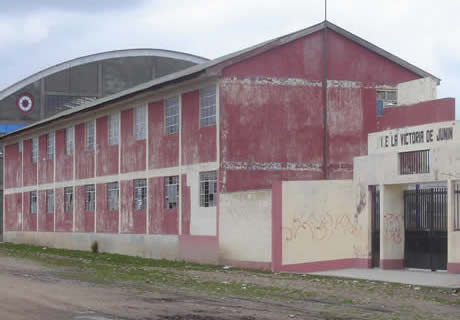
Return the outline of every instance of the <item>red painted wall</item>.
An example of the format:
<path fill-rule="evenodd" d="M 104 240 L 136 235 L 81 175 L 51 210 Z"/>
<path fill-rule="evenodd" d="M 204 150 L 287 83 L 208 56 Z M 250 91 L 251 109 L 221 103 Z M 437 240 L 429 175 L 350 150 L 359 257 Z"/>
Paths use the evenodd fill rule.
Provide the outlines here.
<path fill-rule="evenodd" d="M 148 113 L 149 155 L 149 169 L 172 167 L 178 166 L 179 146 L 179 137 L 178 133 L 170 135 L 165 135 L 164 120 L 164 105 L 163 101 L 158 101 L 149 104 Z"/>
<path fill-rule="evenodd" d="M 191 207 L 191 203 L 190 188 L 187 184 L 187 177 L 184 173 L 181 177 L 181 187 L 182 191 L 181 206 L 181 235 L 190 235 L 190 229 Z"/>
<path fill-rule="evenodd" d="M 22 186 L 22 153 L 18 151 L 18 144 L 14 144 L 6 145 L 4 149 L 5 155 L 5 168 L 4 175 L 5 189 L 18 187 Z"/>
<path fill-rule="evenodd" d="M 24 166 L 23 170 L 24 172 L 24 186 L 36 185 L 37 183 L 37 163 L 33 163 L 32 160 L 32 139 L 28 139 L 30 140 L 24 140 L 23 143 L 23 149 L 24 155 L 23 159 L 24 161 Z"/>
<path fill-rule="evenodd" d="M 101 233 L 118 233 L 119 225 L 119 211 L 109 211 L 107 207 L 107 184 L 96 184 L 96 209 L 97 213 L 96 218 L 96 232 Z"/>
<path fill-rule="evenodd" d="M 133 109 L 129 109 L 121 112 L 121 137 L 122 141 L 121 150 L 121 172 L 123 173 L 135 171 L 145 170 L 146 166 L 146 140 L 136 140 L 134 129 Z"/>
<path fill-rule="evenodd" d="M 149 221 L 150 221 L 149 230 L 149 234 L 178 234 L 178 208 L 170 209 L 165 208 L 164 193 L 164 177 L 149 178 Z"/>
<path fill-rule="evenodd" d="M 193 164 L 203 162 L 212 162 L 216 161 L 216 155 L 217 151 L 216 144 L 216 125 L 200 128 L 199 113 L 199 105 L 200 101 L 199 90 L 194 91 L 183 94 L 182 99 L 182 117 L 181 121 L 182 125 L 182 165 Z"/>
<path fill-rule="evenodd" d="M 413 126 L 428 123 L 455 120 L 455 98 L 445 98 L 436 100 L 428 101 L 408 106 L 403 106 L 391 108 L 385 108 L 382 117 L 377 117 L 377 131 L 385 130 L 407 126 Z"/>
<path fill-rule="evenodd" d="M 4 198 L 5 204 L 5 231 L 20 231 L 22 228 L 21 218 L 22 206 L 22 193 L 16 193 L 14 194 L 6 194 Z"/>
<path fill-rule="evenodd" d="M 115 145 L 109 145 L 108 140 L 108 117 L 107 116 L 96 119 L 96 127 L 97 167 L 97 176 L 101 176 L 108 175 L 117 174 L 119 166 L 118 151 L 119 144 Z"/>
<path fill-rule="evenodd" d="M 39 184 L 44 184 L 53 182 L 54 174 L 54 159 L 48 159 L 47 150 L 47 134 L 39 136 L 38 157 L 39 167 L 38 178 Z"/>
<path fill-rule="evenodd" d="M 75 126 L 75 145 L 76 179 L 84 179 L 94 177 L 94 166 L 95 162 L 94 157 L 94 151 L 86 151 L 85 128 L 85 124 L 83 123 Z"/>
<path fill-rule="evenodd" d="M 38 213 L 38 230 L 42 232 L 46 231 L 49 232 L 53 232 L 54 228 L 54 213 L 48 213 L 47 210 L 47 190 L 41 190 L 39 191 L 38 192 L 38 206 L 39 204 Z"/>
<path fill-rule="evenodd" d="M 55 191 L 55 212 L 56 216 L 55 231 L 72 232 L 73 226 L 73 212 L 64 212 L 64 188 L 56 188 Z"/>
<path fill-rule="evenodd" d="M 130 181 L 120 181 L 121 209 L 120 213 L 121 215 L 121 233 L 133 233 L 142 234 L 146 233 L 146 209 L 139 210 L 135 210 L 134 203 L 134 183 L 131 179 Z"/>
<path fill-rule="evenodd" d="M 89 212 L 85 211 L 85 186 L 76 186 L 74 192 L 75 196 L 74 200 L 75 212 L 75 232 L 94 232 L 94 212 Z"/>
<path fill-rule="evenodd" d="M 73 155 L 65 155 L 65 129 L 60 130 L 56 130 L 55 138 L 56 166 L 56 181 L 60 182 L 61 181 L 68 181 L 73 179 Z"/>
<path fill-rule="evenodd" d="M 33 214 L 31 213 L 30 206 L 31 192 L 25 192 L 24 195 L 23 199 L 24 203 L 23 210 L 23 223 L 24 225 L 23 230 L 26 231 L 36 231 L 37 229 L 37 214 Z"/>

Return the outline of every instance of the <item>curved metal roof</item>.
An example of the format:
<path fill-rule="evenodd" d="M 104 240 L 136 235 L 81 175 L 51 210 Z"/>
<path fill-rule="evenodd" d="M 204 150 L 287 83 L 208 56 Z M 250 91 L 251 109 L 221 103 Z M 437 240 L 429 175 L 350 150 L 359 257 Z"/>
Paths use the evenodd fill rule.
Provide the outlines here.
<path fill-rule="evenodd" d="M 109 51 L 85 56 L 66 61 L 50 67 L 36 73 L 24 79 L 17 82 L 1 91 L 0 92 L 0 100 L 1 100 L 28 85 L 32 83 L 55 73 L 74 67 L 89 63 L 115 58 L 147 56 L 153 56 L 170 58 L 182 60 L 200 64 L 210 60 L 202 57 L 181 52 L 159 49 L 139 48 L 141 49 L 130 49 Z"/>

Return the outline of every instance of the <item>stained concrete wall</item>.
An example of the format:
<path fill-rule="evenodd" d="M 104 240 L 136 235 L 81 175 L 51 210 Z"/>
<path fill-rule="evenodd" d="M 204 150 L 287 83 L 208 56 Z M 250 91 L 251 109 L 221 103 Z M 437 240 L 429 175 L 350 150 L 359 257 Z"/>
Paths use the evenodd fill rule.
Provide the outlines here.
<path fill-rule="evenodd" d="M 271 263 L 271 232 L 272 228 L 271 219 L 271 190 L 259 190 L 257 191 L 251 191 L 228 193 L 221 193 L 219 207 L 219 253 L 221 261 L 229 264 L 250 267 L 256 264 L 263 268 L 268 267 Z"/>
<path fill-rule="evenodd" d="M 429 77 L 426 78 L 418 79 L 397 84 L 397 89 L 398 93 L 397 100 L 398 105 L 404 105 L 413 104 L 425 101 L 433 100 L 437 98 L 437 80 Z"/>

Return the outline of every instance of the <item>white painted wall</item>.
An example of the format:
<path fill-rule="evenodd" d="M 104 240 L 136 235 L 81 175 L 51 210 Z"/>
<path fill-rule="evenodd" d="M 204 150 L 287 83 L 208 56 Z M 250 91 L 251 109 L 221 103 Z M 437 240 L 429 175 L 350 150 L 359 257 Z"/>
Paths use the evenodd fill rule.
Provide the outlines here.
<path fill-rule="evenodd" d="M 425 101 L 433 100 L 437 98 L 437 81 L 432 78 L 428 77 L 426 78 L 413 80 L 398 84 L 397 86 L 398 94 L 398 105 L 404 105 L 413 104 Z"/>

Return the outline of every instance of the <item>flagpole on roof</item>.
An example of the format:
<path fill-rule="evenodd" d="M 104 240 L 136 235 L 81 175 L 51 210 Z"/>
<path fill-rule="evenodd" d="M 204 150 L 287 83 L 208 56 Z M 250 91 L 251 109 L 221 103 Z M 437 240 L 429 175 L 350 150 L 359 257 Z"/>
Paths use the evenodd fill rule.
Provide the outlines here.
<path fill-rule="evenodd" d="M 327 0 L 324 0 L 324 11 L 325 9 L 324 14 L 324 21 L 327 21 Z"/>

